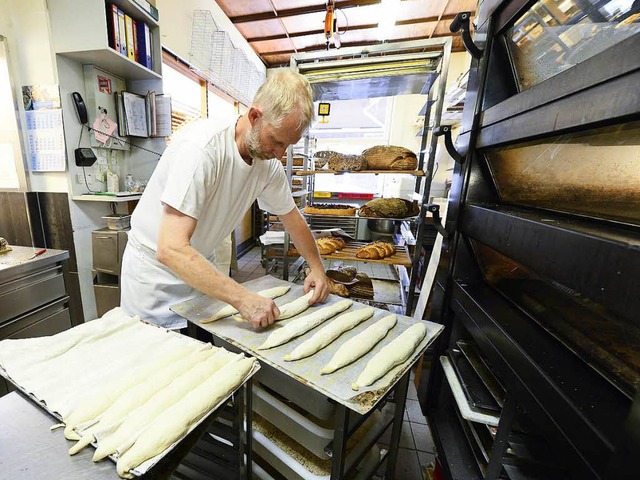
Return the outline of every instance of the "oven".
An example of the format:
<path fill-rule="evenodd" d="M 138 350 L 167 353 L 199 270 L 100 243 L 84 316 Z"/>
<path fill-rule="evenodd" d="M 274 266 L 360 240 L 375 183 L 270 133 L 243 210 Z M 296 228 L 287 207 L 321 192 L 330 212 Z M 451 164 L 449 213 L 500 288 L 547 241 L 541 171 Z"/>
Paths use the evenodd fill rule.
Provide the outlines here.
<path fill-rule="evenodd" d="M 611 0 L 483 0 L 480 5 L 474 39 L 481 54 L 473 60 L 461 132 L 455 146 L 463 161 L 457 162 L 446 222 L 446 235 L 435 284 L 430 319 L 447 327 L 435 346 L 435 362 L 419 391 L 446 479 L 602 479 L 637 478 L 640 448 L 640 199 L 640 2 Z"/>

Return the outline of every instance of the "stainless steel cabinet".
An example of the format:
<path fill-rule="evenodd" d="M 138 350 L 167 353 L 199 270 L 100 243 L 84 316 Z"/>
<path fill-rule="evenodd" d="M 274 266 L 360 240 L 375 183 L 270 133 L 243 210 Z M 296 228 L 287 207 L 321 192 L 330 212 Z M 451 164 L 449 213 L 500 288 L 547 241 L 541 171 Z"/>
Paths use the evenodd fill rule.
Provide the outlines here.
<path fill-rule="evenodd" d="M 106 228 L 92 231 L 92 240 L 94 291 L 98 316 L 102 316 L 106 312 L 120 305 L 120 277 L 123 253 L 128 239 L 128 230 L 110 230 Z"/>

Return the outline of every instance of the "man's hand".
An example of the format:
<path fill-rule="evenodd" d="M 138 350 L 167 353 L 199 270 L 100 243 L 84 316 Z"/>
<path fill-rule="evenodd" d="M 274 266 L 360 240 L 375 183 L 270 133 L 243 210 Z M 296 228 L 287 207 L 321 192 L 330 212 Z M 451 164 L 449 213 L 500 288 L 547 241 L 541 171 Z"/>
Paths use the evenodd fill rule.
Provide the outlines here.
<path fill-rule="evenodd" d="M 273 299 L 263 297 L 255 293 L 247 291 L 246 295 L 244 295 L 238 308 L 240 315 L 251 324 L 254 329 L 262 327 L 266 327 L 274 323 L 281 314 Z"/>
<path fill-rule="evenodd" d="M 313 269 L 313 267 L 307 276 L 304 283 L 304 290 L 305 294 L 309 292 L 312 287 L 314 289 L 314 293 L 311 299 L 309 300 L 309 304 L 313 304 L 317 302 L 321 302 L 326 299 L 330 291 L 328 280 L 323 269 Z"/>

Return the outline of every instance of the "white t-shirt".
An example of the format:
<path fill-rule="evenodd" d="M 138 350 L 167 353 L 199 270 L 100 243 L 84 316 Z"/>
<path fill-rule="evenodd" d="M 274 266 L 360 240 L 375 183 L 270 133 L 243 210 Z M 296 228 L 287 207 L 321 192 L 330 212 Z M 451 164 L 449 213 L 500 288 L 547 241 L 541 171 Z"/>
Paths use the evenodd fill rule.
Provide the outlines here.
<path fill-rule="evenodd" d="M 122 306 L 128 313 L 170 328 L 183 328 L 187 323 L 168 310 L 170 306 L 197 294 L 155 259 L 162 213 L 164 203 L 197 220 L 197 225 L 191 239 L 191 246 L 215 264 L 215 250 L 228 237 L 256 199 L 262 209 L 277 215 L 289 213 L 295 206 L 282 165 L 277 159 L 255 160 L 249 166 L 240 156 L 235 140 L 235 122 L 222 128 L 211 120 L 198 120 L 176 134 L 162 156 L 131 219 L 130 239 L 123 263 L 122 282 Z M 131 249 L 138 250 L 135 256 Z"/>

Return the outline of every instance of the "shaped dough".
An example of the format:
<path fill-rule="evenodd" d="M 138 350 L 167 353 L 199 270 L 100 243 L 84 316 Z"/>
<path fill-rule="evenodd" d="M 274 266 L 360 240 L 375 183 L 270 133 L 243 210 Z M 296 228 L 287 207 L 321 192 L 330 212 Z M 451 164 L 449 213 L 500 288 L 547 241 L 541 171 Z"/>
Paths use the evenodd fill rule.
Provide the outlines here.
<path fill-rule="evenodd" d="M 197 364 L 189 370 L 181 375 L 139 407 L 130 413 L 114 433 L 106 437 L 98 443 L 98 447 L 94 453 L 93 460 L 98 461 L 113 453 L 126 441 L 137 436 L 139 432 L 158 416 L 203 382 L 209 378 L 222 367 L 243 357 L 220 348 L 211 358 Z"/>
<path fill-rule="evenodd" d="M 195 365 L 212 357 L 220 348 L 214 347 L 193 353 L 185 358 L 177 359 L 166 367 L 154 373 L 146 380 L 132 387 L 125 392 L 108 408 L 101 414 L 97 423 L 82 432 L 82 437 L 77 444 L 70 448 L 69 454 L 72 455 L 80 451 L 100 436 L 100 432 L 109 431 L 118 426 L 129 413 L 143 404 L 159 391 L 180 375 L 186 372 Z"/>
<path fill-rule="evenodd" d="M 139 435 L 134 444 L 127 452 L 121 455 L 117 463 L 117 473 L 124 478 L 133 478 L 129 471 L 135 468 L 143 462 L 161 453 L 180 438 L 210 410 L 243 382 L 253 367 L 256 361 L 252 358 L 245 358 L 231 365 L 227 366 L 188 393 L 176 403 L 161 414 Z"/>
<path fill-rule="evenodd" d="M 350 300 L 343 300 L 331 305 L 317 310 L 310 314 L 291 321 L 282 327 L 270 334 L 262 345 L 258 347 L 258 350 L 269 349 L 284 344 L 314 328 L 326 320 L 347 309 L 354 303 Z"/>
<path fill-rule="evenodd" d="M 360 333 L 347 340 L 335 353 L 327 365 L 321 369 L 321 374 L 327 374 L 332 373 L 340 368 L 353 362 L 365 354 L 383 338 L 387 335 L 388 331 L 395 326 L 397 320 L 395 315 L 390 315 L 383 318 Z"/>
<path fill-rule="evenodd" d="M 316 353 L 331 343 L 343 333 L 353 328 L 374 315 L 374 307 L 366 307 L 341 315 L 320 330 L 307 340 L 302 343 L 289 354 L 282 358 L 286 361 L 292 361 L 307 357 Z"/>
<path fill-rule="evenodd" d="M 400 364 L 408 359 L 415 350 L 417 346 L 425 336 L 427 332 L 427 326 L 422 322 L 410 326 L 396 338 L 390 342 L 371 358 L 358 378 L 352 386 L 353 390 L 359 390 L 360 387 L 369 386 L 388 372 L 395 366 Z"/>
<path fill-rule="evenodd" d="M 290 318 L 295 316 L 305 311 L 310 307 L 309 300 L 312 298 L 314 291 L 312 288 L 308 293 L 301 297 L 289 303 L 283 305 L 279 307 L 280 315 L 277 320 L 278 321 Z"/>
<path fill-rule="evenodd" d="M 206 319 L 201 320 L 201 323 L 209 323 L 238 313 L 237 309 L 231 305 L 226 305 L 228 306 L 222 308 L 212 316 Z M 290 290 L 290 286 L 281 286 L 263 290 L 256 293 L 261 296 L 273 299 L 281 296 L 286 294 Z"/>

